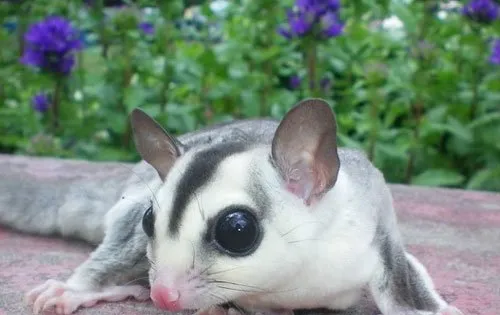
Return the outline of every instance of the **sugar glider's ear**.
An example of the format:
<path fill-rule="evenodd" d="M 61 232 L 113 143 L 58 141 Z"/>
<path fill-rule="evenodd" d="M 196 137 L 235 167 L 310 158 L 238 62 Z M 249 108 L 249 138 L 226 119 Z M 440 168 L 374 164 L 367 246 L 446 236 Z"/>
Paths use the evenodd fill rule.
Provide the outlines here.
<path fill-rule="evenodd" d="M 139 153 L 144 160 L 155 168 L 159 175 L 162 181 L 164 180 L 177 158 L 184 152 L 184 148 L 182 144 L 172 136 L 167 133 L 156 121 L 139 108 L 135 108 L 132 112 L 130 116 L 135 145 Z"/>
<path fill-rule="evenodd" d="M 320 197 L 334 185 L 337 179 L 340 163 L 337 150 L 336 129 L 336 122 L 335 117 L 327 102 L 320 99 L 308 99 L 300 102 L 285 115 L 277 129 L 272 142 L 272 158 L 285 182 L 287 189 L 303 200 L 308 206 L 314 198 Z"/>

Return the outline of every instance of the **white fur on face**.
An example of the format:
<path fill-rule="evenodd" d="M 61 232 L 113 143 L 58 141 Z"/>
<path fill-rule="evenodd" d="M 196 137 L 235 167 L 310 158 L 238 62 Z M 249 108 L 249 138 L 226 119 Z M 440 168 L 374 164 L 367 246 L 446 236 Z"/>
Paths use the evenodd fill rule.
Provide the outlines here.
<path fill-rule="evenodd" d="M 349 177 L 341 169 L 335 187 L 317 203 L 307 208 L 299 198 L 285 190 L 279 176 L 268 160 L 268 148 L 259 148 L 247 152 L 235 154 L 222 161 L 210 182 L 199 190 L 188 203 L 182 219 L 178 237 L 171 238 L 167 231 L 168 221 L 176 185 L 182 174 L 181 170 L 192 159 L 188 156 L 180 160 L 159 192 L 158 199 L 161 206 L 156 213 L 154 251 L 154 261 L 157 269 L 155 281 L 180 291 L 180 304 L 185 308 L 200 308 L 227 301 L 236 301 L 245 306 L 301 308 L 316 307 L 348 306 L 356 300 L 362 287 L 368 280 L 376 265 L 377 253 L 370 245 L 375 229 L 373 217 L 375 212 L 369 204 L 359 205 L 364 201 L 353 199 L 352 189 Z M 205 240 L 209 220 L 230 205 L 243 205 L 254 209 L 261 221 L 263 238 L 256 251 L 246 257 L 230 257 Z M 269 198 L 269 207 L 264 214 L 257 206 L 249 188 L 253 183 L 262 187 Z M 365 209 L 360 214 L 359 208 Z"/>

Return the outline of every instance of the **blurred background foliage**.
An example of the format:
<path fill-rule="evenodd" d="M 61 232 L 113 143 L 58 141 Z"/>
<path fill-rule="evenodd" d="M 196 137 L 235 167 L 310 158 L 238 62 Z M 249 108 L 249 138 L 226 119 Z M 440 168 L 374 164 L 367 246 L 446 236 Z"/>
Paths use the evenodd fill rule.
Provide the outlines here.
<path fill-rule="evenodd" d="M 99 160 L 138 161 L 127 116 L 134 107 L 141 107 L 176 135 L 222 121 L 261 116 L 280 117 L 299 100 L 312 96 L 325 98 L 336 112 L 340 145 L 363 149 L 390 182 L 500 191 L 500 56 L 498 3 L 493 0 L 458 1 L 412 0 L 355 1 L 259 0 L 222 1 L 107 1 L 101 0 L 79 1 L 55 0 L 2 1 L 0 7 L 0 153 Z M 323 12 L 308 12 L 322 5 L 330 6 Z"/>

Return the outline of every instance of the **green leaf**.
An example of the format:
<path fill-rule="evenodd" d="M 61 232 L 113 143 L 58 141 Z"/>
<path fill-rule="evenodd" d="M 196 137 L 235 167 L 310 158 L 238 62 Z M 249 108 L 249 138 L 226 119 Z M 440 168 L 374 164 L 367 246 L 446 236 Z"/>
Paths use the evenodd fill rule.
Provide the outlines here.
<path fill-rule="evenodd" d="M 352 139 L 346 135 L 345 135 L 341 133 L 338 134 L 339 142 L 340 146 L 348 148 L 352 148 L 361 150 L 365 150 L 364 149 L 363 145 L 359 142 Z"/>
<path fill-rule="evenodd" d="M 126 91 L 125 96 L 125 100 L 124 100 L 127 110 L 129 111 L 146 103 L 147 100 L 150 95 L 150 92 L 143 87 L 141 86 L 130 86 Z"/>
<path fill-rule="evenodd" d="M 438 121 L 443 120 L 446 116 L 447 110 L 447 106 L 440 106 L 432 108 L 428 110 L 427 110 L 425 115 L 428 120 L 433 121 Z"/>
<path fill-rule="evenodd" d="M 183 133 L 194 130 L 196 126 L 196 120 L 195 111 L 200 109 L 200 106 L 192 104 L 184 104 L 168 103 L 166 110 L 166 115 L 168 118 L 166 123 L 167 129 L 174 130 L 180 133 Z"/>
<path fill-rule="evenodd" d="M 448 117 L 447 131 L 449 132 L 458 138 L 468 143 L 472 142 L 473 140 L 473 135 L 470 128 L 469 127 L 464 125 L 458 120 L 454 118 L 450 117 L 449 119 Z"/>
<path fill-rule="evenodd" d="M 477 129 L 486 126 L 493 124 L 500 124 L 500 112 L 496 112 L 498 113 L 493 113 L 482 116 L 476 119 L 469 124 L 469 128 L 473 129 Z"/>
<path fill-rule="evenodd" d="M 243 113 L 245 117 L 255 117 L 259 116 L 260 112 L 260 108 L 259 107 L 260 103 L 259 96 L 256 92 L 257 91 L 250 90 L 246 90 L 242 91 L 241 95 L 242 105 L 243 105 L 242 112 Z"/>
<path fill-rule="evenodd" d="M 397 17 L 404 23 L 406 30 L 410 33 L 415 33 L 417 29 L 417 21 L 415 12 L 412 11 L 408 5 L 394 2 L 392 4 L 392 10 Z"/>
<path fill-rule="evenodd" d="M 248 74 L 248 68 L 247 64 L 239 62 L 237 62 L 230 65 L 229 70 L 229 78 L 227 79 L 240 79 L 244 77 L 244 76 Z"/>
<path fill-rule="evenodd" d="M 400 146 L 402 145 L 393 144 L 377 143 L 376 145 L 376 149 L 382 153 L 387 157 L 401 160 L 405 160 L 407 157 L 407 148 Z"/>
<path fill-rule="evenodd" d="M 415 185 L 430 186 L 456 186 L 461 184 L 465 181 L 465 176 L 461 174 L 456 171 L 444 169 L 428 169 L 422 173 L 412 178 L 411 184 Z"/>
<path fill-rule="evenodd" d="M 132 161 L 136 154 L 117 148 L 100 146 L 98 149 L 99 154 L 94 157 L 95 160 L 104 161 Z"/>
<path fill-rule="evenodd" d="M 281 51 L 279 46 L 272 46 L 268 48 L 262 48 L 259 50 L 255 50 L 250 52 L 250 55 L 252 59 L 258 63 L 274 58 L 279 55 L 280 51 Z"/>
<path fill-rule="evenodd" d="M 125 131 L 127 124 L 127 119 L 128 117 L 123 113 L 115 112 L 113 115 L 113 119 L 109 119 L 108 122 L 108 128 L 114 132 L 118 134 L 123 134 Z"/>
<path fill-rule="evenodd" d="M 28 142 L 29 141 L 25 138 L 17 135 L 10 135 L 6 134 L 8 135 L 0 135 L 0 145 L 8 146 L 12 146 L 19 147 L 26 145 Z"/>
<path fill-rule="evenodd" d="M 500 166 L 495 168 L 488 168 L 482 169 L 478 171 L 470 178 L 465 187 L 466 189 L 475 190 L 483 190 L 487 189 L 489 185 L 488 185 L 490 181 L 500 181 Z"/>
<path fill-rule="evenodd" d="M 472 142 L 473 138 L 472 132 L 467 126 L 463 126 L 460 122 L 454 119 L 450 118 L 448 123 L 432 123 L 432 122 L 427 125 L 429 131 L 438 132 L 436 133 L 448 132 L 463 141 L 468 143 Z"/>

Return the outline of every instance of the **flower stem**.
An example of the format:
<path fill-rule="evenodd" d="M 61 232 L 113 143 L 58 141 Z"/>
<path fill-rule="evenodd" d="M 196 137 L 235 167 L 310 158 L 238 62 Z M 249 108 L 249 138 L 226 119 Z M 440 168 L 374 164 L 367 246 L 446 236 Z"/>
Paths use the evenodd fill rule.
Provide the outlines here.
<path fill-rule="evenodd" d="M 421 120 L 424 113 L 424 101 L 421 94 L 418 93 L 415 100 L 411 106 L 411 108 L 413 119 L 413 123 L 412 144 L 409 150 L 408 162 L 406 167 L 405 182 L 409 184 L 413 176 L 418 149 L 420 141 L 420 134 Z M 424 15 L 419 25 L 419 30 L 414 39 L 414 45 L 417 45 L 426 38 L 429 28 L 432 23 L 433 17 L 429 10 L 425 10 L 424 6 Z M 427 60 L 423 59 L 419 61 L 419 67 L 413 75 L 413 81 L 416 86 L 423 86 L 427 80 L 425 71 L 427 66 Z"/>
<path fill-rule="evenodd" d="M 0 104 L 5 104 L 6 96 L 4 95 L 6 95 L 3 85 L 4 84 L 0 85 Z"/>
<path fill-rule="evenodd" d="M 273 71 L 273 58 L 268 58 L 263 61 L 261 67 L 262 71 L 267 78 L 263 84 L 260 96 L 260 116 L 267 116 L 271 113 L 270 106 L 270 97 L 272 93 Z M 255 10 L 255 20 L 264 22 L 267 29 L 276 29 L 277 25 L 275 17 L 277 16 L 280 9 L 276 2 L 261 0 L 257 8 L 261 8 L 264 10 Z M 256 41 L 256 46 L 263 50 L 266 50 L 273 45 L 276 34 L 268 34 L 268 36 L 259 36 Z"/>
<path fill-rule="evenodd" d="M 23 57 L 22 56 L 24 52 L 25 41 L 24 40 L 24 36 L 28 27 L 29 17 L 31 13 L 31 6 L 30 2 L 27 2 L 17 6 L 12 6 L 20 9 L 16 13 L 19 18 L 18 27 L 18 32 L 17 32 L 19 47 L 19 57 Z"/>
<path fill-rule="evenodd" d="M 98 24 L 97 26 L 100 39 L 101 47 L 101 56 L 105 59 L 107 59 L 109 54 L 109 43 L 108 36 L 106 31 L 106 27 L 104 9 L 104 0 L 97 0 L 94 6 L 93 6 L 96 17 L 97 16 L 98 20 Z"/>
<path fill-rule="evenodd" d="M 483 76 L 483 64 L 479 62 L 475 72 L 472 90 L 472 97 L 470 109 L 469 114 L 469 119 L 472 120 L 475 118 L 479 105 L 481 97 L 479 92 L 480 86 L 482 82 Z M 478 55 L 479 60 L 483 59 L 487 54 L 487 45 L 484 43 L 480 43 L 479 52 L 479 57 Z M 481 28 L 474 28 L 473 30 L 479 39 L 481 37 Z"/>
<path fill-rule="evenodd" d="M 268 79 L 264 84 L 263 89 L 261 94 L 260 105 L 260 116 L 264 117 L 268 115 L 269 113 L 269 105 L 268 107 L 269 99 L 269 95 L 271 92 L 271 87 L 269 82 L 273 81 L 272 80 L 273 70 L 271 61 L 266 61 L 263 66 L 264 73 L 265 73 Z"/>
<path fill-rule="evenodd" d="M 86 73 L 84 66 L 84 55 L 83 51 L 80 51 L 76 54 L 77 58 L 78 66 L 77 70 L 78 76 L 78 87 L 83 96 L 84 101 L 85 97 L 84 93 L 86 84 L 85 85 Z M 80 109 L 82 109 L 82 105 L 79 101 L 79 105 Z"/>
<path fill-rule="evenodd" d="M 123 53 L 124 67 L 122 74 L 121 83 L 121 89 L 120 98 L 118 103 L 119 109 L 124 115 L 126 117 L 128 116 L 128 109 L 126 103 L 126 94 L 130 85 L 133 74 L 133 70 L 131 51 L 132 47 L 126 35 L 127 34 L 123 34 L 121 40 L 121 44 L 123 48 L 122 53 Z M 122 138 L 122 146 L 124 149 L 128 149 L 131 143 L 132 135 L 132 129 L 130 120 L 126 119 L 125 122 L 126 126 Z"/>
<path fill-rule="evenodd" d="M 414 169 L 415 165 L 416 153 L 418 148 L 417 147 L 420 140 L 420 125 L 422 116 L 423 108 L 422 102 L 418 100 L 412 105 L 415 126 L 413 128 L 413 139 L 412 148 L 410 148 L 410 152 L 406 170 L 405 181 L 408 185 L 410 183 L 413 176 Z"/>
<path fill-rule="evenodd" d="M 57 76 L 55 80 L 53 98 L 51 109 L 51 120 L 52 130 L 53 134 L 56 134 L 59 130 L 60 124 L 59 117 L 60 119 L 59 114 L 61 102 L 62 96 L 61 98 L 63 86 L 64 79 L 59 76 Z"/>
<path fill-rule="evenodd" d="M 474 82 L 473 83 L 473 87 L 472 94 L 473 92 L 471 103 L 469 114 L 469 119 L 472 120 L 474 119 L 479 106 L 480 98 L 479 88 L 482 80 L 482 75 L 480 69 L 477 69 Z"/>
<path fill-rule="evenodd" d="M 161 93 L 160 112 L 163 113 L 166 111 L 166 106 L 168 102 L 168 90 L 171 82 L 172 76 L 172 72 L 171 65 L 168 61 L 172 59 L 171 56 L 175 55 L 175 47 L 174 40 L 172 34 L 174 34 L 175 29 L 170 29 L 170 25 L 167 24 L 165 27 L 164 42 L 165 44 L 164 57 L 163 82 Z"/>
<path fill-rule="evenodd" d="M 378 105 L 379 101 L 376 87 L 372 85 L 370 89 L 371 101 L 370 112 L 370 116 L 372 123 L 369 140 L 368 151 L 368 156 L 371 162 L 375 157 L 375 151 L 378 133 Z"/>
<path fill-rule="evenodd" d="M 306 53 L 307 71 L 308 79 L 309 93 L 312 98 L 318 96 L 317 68 L 317 46 L 315 42 L 311 41 L 306 44 L 306 48 L 305 55 Z"/>

